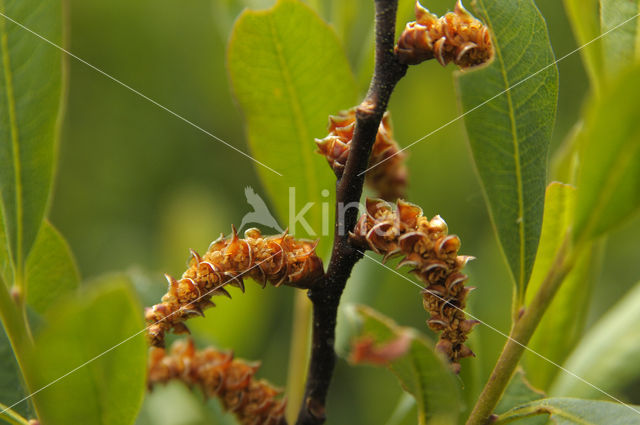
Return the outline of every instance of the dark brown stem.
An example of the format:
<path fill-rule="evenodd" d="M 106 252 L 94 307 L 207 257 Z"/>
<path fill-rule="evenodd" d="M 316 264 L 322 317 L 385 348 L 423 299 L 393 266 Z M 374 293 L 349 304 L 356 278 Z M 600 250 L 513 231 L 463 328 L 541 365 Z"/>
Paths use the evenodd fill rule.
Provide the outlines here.
<path fill-rule="evenodd" d="M 332 254 L 323 284 L 319 287 L 309 290 L 308 295 L 313 304 L 313 329 L 311 358 L 303 401 L 296 423 L 298 425 L 311 425 L 322 424 L 325 420 L 325 403 L 336 360 L 334 346 L 336 319 L 340 297 L 354 265 L 362 258 L 362 254 L 348 243 L 348 234 L 356 225 L 358 210 L 357 205 L 361 197 L 364 179 L 370 153 L 376 137 L 379 125 L 395 85 L 406 74 L 407 66 L 399 63 L 394 53 L 397 0 L 375 0 L 376 16 L 376 34 L 375 71 L 367 95 L 356 111 L 356 125 L 351 145 L 350 153 L 343 173 L 336 183 L 336 216 Z"/>

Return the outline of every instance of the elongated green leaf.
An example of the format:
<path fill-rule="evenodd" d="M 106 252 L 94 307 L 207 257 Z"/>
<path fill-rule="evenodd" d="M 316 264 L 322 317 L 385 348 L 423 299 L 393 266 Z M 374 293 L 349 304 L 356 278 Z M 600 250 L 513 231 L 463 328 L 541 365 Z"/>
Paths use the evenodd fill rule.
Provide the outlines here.
<path fill-rule="evenodd" d="M 600 0 L 600 24 L 602 33 L 608 33 L 602 39 L 602 48 L 604 65 L 604 69 L 609 77 L 613 76 L 621 69 L 631 64 L 635 61 L 637 48 L 636 44 L 638 35 L 638 18 L 633 19 L 640 11 L 640 3 L 636 0 Z"/>
<path fill-rule="evenodd" d="M 332 204 L 335 178 L 323 157 L 315 153 L 314 138 L 325 137 L 328 114 L 334 114 L 353 105 L 356 97 L 355 82 L 344 53 L 334 33 L 310 8 L 299 1 L 281 0 L 271 9 L 266 11 L 245 11 L 236 22 L 228 49 L 228 64 L 233 89 L 245 115 L 252 155 L 284 176 L 279 175 L 263 167 L 258 167 L 259 173 L 281 219 L 290 219 L 282 226 L 299 235 L 315 236 L 328 233 L 329 222 L 323 224 L 321 203 Z M 301 214 L 308 224 L 308 229 L 301 221 L 295 222 L 295 216 Z M 307 202 L 315 203 L 303 214 Z"/>
<path fill-rule="evenodd" d="M 479 70 L 457 73 L 457 82 L 469 140 L 476 166 L 482 181 L 492 219 L 516 284 L 521 301 L 534 261 L 541 229 L 546 178 L 548 148 L 555 117 L 558 85 L 558 75 L 544 20 L 531 0 L 502 1 L 496 0 L 477 0 L 477 12 L 492 30 L 495 53 L 493 62 Z"/>
<path fill-rule="evenodd" d="M 60 298 L 70 293 L 78 287 L 79 275 L 73 256 L 68 245 L 62 235 L 46 220 L 42 226 L 27 260 L 26 269 L 27 293 L 27 302 L 37 313 L 43 313 Z"/>
<path fill-rule="evenodd" d="M 578 45 L 582 47 L 581 56 L 593 88 L 598 89 L 602 81 L 603 65 L 601 39 L 596 39 L 600 34 L 600 27 L 598 15 L 598 0 L 564 0 L 564 6 L 575 36 Z"/>
<path fill-rule="evenodd" d="M 640 108 L 640 66 L 636 66 L 626 72 L 606 91 L 592 101 L 587 113 L 584 130 L 579 141 L 581 164 L 577 178 L 577 192 L 574 239 L 585 240 L 600 236 L 625 220 L 640 208 L 640 122 L 637 118 L 637 112 Z"/>
<path fill-rule="evenodd" d="M 0 70 L 0 192 L 4 216 L 4 223 L 13 261 L 20 269 L 35 239 L 43 219 L 48 201 L 53 172 L 55 144 L 57 136 L 62 90 L 62 63 L 61 52 L 14 23 L 4 18 L 0 20 L 0 48 L 2 59 Z M 28 27 L 54 43 L 61 44 L 62 36 L 62 2 L 54 0 L 3 0 L 0 4 L 0 11 L 10 18 Z"/>
<path fill-rule="evenodd" d="M 518 369 L 511 380 L 495 410 L 496 415 L 506 412 L 523 404 L 542 399 L 545 395 L 540 391 L 531 386 L 527 379 L 522 369 Z M 546 418 L 538 417 L 523 419 L 518 423 L 530 425 L 546 424 Z"/>
<path fill-rule="evenodd" d="M 524 364 L 532 383 L 543 390 L 547 389 L 559 369 L 547 360 L 562 364 L 573 348 L 583 329 L 589 304 L 595 265 L 596 249 L 590 245 L 581 251 L 574 267 L 565 279 L 545 314 L 529 344 L 531 349 L 545 358 L 530 352 L 525 353 Z M 555 182 L 548 186 L 545 199 L 545 208 L 542 233 L 538 253 L 526 295 L 527 304 L 531 302 L 553 264 L 556 254 L 562 243 L 566 240 L 574 213 L 575 195 L 575 187 Z"/>
<path fill-rule="evenodd" d="M 399 327 L 395 322 L 366 306 L 358 306 L 355 311 L 361 320 L 359 338 L 363 337 L 372 338 L 376 346 L 396 340 L 400 337 L 410 337 L 410 344 L 406 353 L 387 364 L 388 368 L 397 376 L 404 390 L 413 395 L 417 403 L 419 424 L 456 424 L 461 411 L 461 406 L 458 382 L 449 367 L 445 359 L 434 352 L 434 344 L 427 337 L 412 329 Z"/>
<path fill-rule="evenodd" d="M 604 401 L 598 401 L 567 398 L 549 398 L 532 402 L 516 408 L 499 416 L 495 424 L 504 424 L 516 421 L 521 423 L 518 419 L 536 415 L 547 414 L 556 425 L 640 425 L 640 406 L 625 406 L 621 404 Z"/>
<path fill-rule="evenodd" d="M 559 373 L 550 390 L 550 394 L 555 395 L 583 397 L 602 397 L 602 393 L 592 386 L 607 392 L 613 392 L 640 376 L 640 323 L 640 283 L 592 327 L 575 349 L 564 365 L 570 371 L 594 386 L 589 385 L 566 373 Z"/>
<path fill-rule="evenodd" d="M 531 277 L 527 291 L 527 301 L 531 300 L 539 288 L 552 265 L 557 252 L 567 235 L 567 231 L 572 221 L 575 201 L 575 188 L 569 185 L 557 182 L 553 182 L 546 188 L 543 222 L 539 247 Z"/>
<path fill-rule="evenodd" d="M 75 300 L 66 302 L 49 311 L 47 315 L 48 326 L 36 338 L 36 348 L 30 363 L 34 366 L 31 379 L 35 388 L 41 388 L 68 373 L 65 377 L 35 395 L 35 402 L 42 423 L 53 425 L 81 424 L 130 425 L 134 420 L 141 405 L 145 389 L 146 359 L 147 348 L 143 332 L 144 326 L 141 313 L 141 307 L 134 298 L 129 286 L 115 278 L 110 284 L 98 286 Z"/>

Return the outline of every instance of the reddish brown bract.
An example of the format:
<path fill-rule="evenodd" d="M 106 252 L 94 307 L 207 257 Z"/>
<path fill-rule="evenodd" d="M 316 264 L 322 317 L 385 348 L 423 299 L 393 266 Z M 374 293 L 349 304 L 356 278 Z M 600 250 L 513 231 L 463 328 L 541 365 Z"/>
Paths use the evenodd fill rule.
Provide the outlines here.
<path fill-rule="evenodd" d="M 150 388 L 156 385 L 165 383 L 170 380 L 179 380 L 190 386 L 198 386 L 207 397 L 217 397 L 222 403 L 225 410 L 233 412 L 241 423 L 247 425 L 282 425 L 287 423 L 283 417 L 287 401 L 275 398 L 282 392 L 263 380 L 254 380 L 254 375 L 259 367 L 259 364 L 250 364 L 234 358 L 232 353 L 221 352 L 209 347 L 197 352 L 192 341 L 175 341 L 168 355 L 163 348 L 152 348 L 150 353 L 148 383 Z"/>
<path fill-rule="evenodd" d="M 316 242 L 304 240 L 297 240 L 285 233 L 277 236 L 263 237 L 258 229 L 250 229 L 245 232 L 245 238 L 240 240 L 234 227 L 232 236 L 226 239 L 222 236 L 211 244 L 208 251 L 202 256 L 193 251 L 190 266 L 179 281 L 166 275 L 169 285 L 168 291 L 162 298 L 162 302 L 146 309 L 145 316 L 148 325 L 147 332 L 150 345 L 160 347 L 164 346 L 164 334 L 171 329 L 176 333 L 189 333 L 183 322 L 191 317 L 203 315 L 203 310 L 214 305 L 210 298 L 214 295 L 225 295 L 231 297 L 224 286 L 228 285 L 235 286 L 244 291 L 244 278 L 249 277 L 265 285 L 268 281 L 275 286 L 283 284 L 307 290 L 324 273 L 321 259 L 315 253 Z"/>
<path fill-rule="evenodd" d="M 408 23 L 395 48 L 399 61 L 406 64 L 417 64 L 429 59 L 435 58 L 442 66 L 446 66 L 449 62 L 453 62 L 461 68 L 466 68 L 479 65 L 486 62 L 492 58 L 493 52 L 489 30 L 482 22 L 472 16 L 462 5 L 461 1 L 457 0 L 454 12 L 450 12 L 439 18 L 430 12 L 416 1 L 416 21 Z"/>
<path fill-rule="evenodd" d="M 393 210 L 389 204 L 381 200 L 367 199 L 366 213 L 361 216 L 350 238 L 353 244 L 363 249 L 369 249 L 384 255 L 384 260 L 394 256 L 404 256 L 398 266 L 408 265 L 413 267 L 412 271 L 426 285 L 423 294 L 423 305 L 431 316 L 427 323 L 431 329 L 441 333 L 436 348 L 445 354 L 451 361 L 455 371 L 459 370 L 459 359 L 473 355 L 472 351 L 464 344 L 471 329 L 478 323 L 474 320 L 467 320 L 463 311 L 465 307 L 467 294 L 474 288 L 464 286 L 468 277 L 460 271 L 471 257 L 457 255 L 461 243 L 456 235 L 449 235 L 447 225 L 439 215 L 429 220 L 424 216 L 420 207 L 401 200 L 397 201 L 397 210 Z"/>
<path fill-rule="evenodd" d="M 365 181 L 369 187 L 376 191 L 381 198 L 391 201 L 404 196 L 407 184 L 407 170 L 405 164 L 406 154 L 401 151 L 397 143 L 393 138 L 393 134 L 389 112 L 385 112 L 379 127 L 369 160 Z M 337 176 L 341 177 L 349 154 L 356 122 L 355 108 L 342 112 L 338 115 L 329 117 L 329 135 L 322 139 L 315 139 L 318 147 L 318 153 L 324 155 Z"/>

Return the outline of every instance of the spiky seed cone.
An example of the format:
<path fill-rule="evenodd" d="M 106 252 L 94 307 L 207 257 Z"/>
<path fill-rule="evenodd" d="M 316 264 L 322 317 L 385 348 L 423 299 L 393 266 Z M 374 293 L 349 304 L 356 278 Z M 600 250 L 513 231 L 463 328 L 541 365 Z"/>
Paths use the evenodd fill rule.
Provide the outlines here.
<path fill-rule="evenodd" d="M 460 271 L 472 257 L 458 255 L 460 241 L 457 236 L 448 234 L 448 228 L 444 220 L 438 215 L 429 220 L 425 217 L 420 207 L 401 200 L 397 200 L 397 207 L 394 211 L 389 204 L 379 199 L 366 199 L 366 213 L 361 216 L 350 236 L 351 242 L 362 249 L 369 249 L 384 255 L 384 261 L 394 256 L 403 256 L 398 267 L 406 265 L 413 267 L 411 271 L 424 283 L 423 304 L 430 317 L 426 324 L 433 330 L 441 333 L 436 348 L 450 359 L 454 370 L 459 371 L 459 359 L 473 355 L 470 349 L 464 345 L 468 334 L 477 322 L 467 319 L 463 311 L 466 305 L 466 296 L 473 289 L 464 285 L 468 277 Z"/>
<path fill-rule="evenodd" d="M 177 341 L 172 345 L 170 353 L 166 353 L 165 349 L 155 347 L 151 349 L 149 358 L 148 384 L 150 389 L 159 384 L 163 384 L 171 380 L 179 380 L 191 387 L 199 387 L 206 397 L 217 397 L 222 403 L 225 410 L 233 412 L 240 422 L 247 425 L 286 425 L 284 417 L 286 400 L 275 398 L 282 392 L 263 380 L 257 380 L 253 377 L 260 366 L 234 358 L 232 353 L 218 351 L 211 347 L 197 351 L 191 339 Z"/>
<path fill-rule="evenodd" d="M 368 163 L 370 170 L 366 173 L 365 180 L 366 184 L 379 194 L 381 198 L 392 201 L 404 196 L 407 184 L 407 169 L 405 163 L 406 154 L 400 149 L 397 143 L 393 138 L 393 133 L 389 111 L 385 112 L 380 124 Z M 324 155 L 337 176 L 341 176 L 349 155 L 356 122 L 356 116 L 355 107 L 347 111 L 342 111 L 336 116 L 330 116 L 328 125 L 329 135 L 322 139 L 315 139 L 318 147 L 318 153 Z"/>
<path fill-rule="evenodd" d="M 439 18 L 430 12 L 417 1 L 416 6 L 416 21 L 408 23 L 400 37 L 395 49 L 399 62 L 407 64 L 417 64 L 427 60 L 435 58 L 444 67 L 451 61 L 462 69 L 483 64 L 493 57 L 493 49 L 489 29 L 480 21 L 472 16 L 462 5 L 461 0 L 457 0 L 454 10 Z"/>
<path fill-rule="evenodd" d="M 230 296 L 225 287 L 229 285 L 238 287 L 244 292 L 244 279 L 248 277 L 260 282 L 264 286 L 268 282 L 275 286 L 286 285 L 307 289 L 324 273 L 321 259 L 315 253 L 316 242 L 295 239 L 286 233 L 282 235 L 263 237 L 258 229 L 246 230 L 244 239 L 239 238 L 234 227 L 231 235 L 228 239 L 222 236 L 211 244 L 207 252 L 201 256 L 193 251 L 190 265 L 179 280 L 166 276 L 169 283 L 168 291 L 162 298 L 161 303 L 146 309 L 145 316 L 148 325 L 147 332 L 150 345 L 160 347 L 164 346 L 164 337 L 166 332 L 172 329 L 176 334 L 189 333 L 183 322 L 194 316 L 203 316 L 203 310 L 213 306 L 212 295 L 221 295 Z"/>

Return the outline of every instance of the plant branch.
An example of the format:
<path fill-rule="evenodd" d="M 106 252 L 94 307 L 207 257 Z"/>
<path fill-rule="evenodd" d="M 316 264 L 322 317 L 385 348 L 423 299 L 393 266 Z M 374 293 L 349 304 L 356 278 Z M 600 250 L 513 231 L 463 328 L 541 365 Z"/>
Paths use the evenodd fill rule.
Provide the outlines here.
<path fill-rule="evenodd" d="M 568 237 L 557 253 L 553 264 L 535 296 L 529 305 L 515 322 L 508 339 L 496 364 L 465 425 L 486 425 L 491 423 L 491 415 L 503 394 L 524 352 L 540 321 L 566 276 L 573 266 L 575 257 L 568 254 Z"/>
<path fill-rule="evenodd" d="M 357 222 L 358 205 L 362 192 L 365 171 L 367 167 L 371 149 L 375 141 L 379 125 L 395 85 L 406 74 L 407 66 L 399 63 L 394 53 L 397 0 L 375 0 L 376 17 L 375 26 L 376 36 L 375 69 L 367 95 L 356 110 L 356 124 L 349 155 L 343 174 L 336 183 L 336 215 L 332 253 L 328 268 L 321 285 L 308 291 L 308 295 L 313 304 L 312 350 L 304 398 L 298 416 L 296 425 L 311 425 L 322 424 L 325 420 L 325 402 L 336 360 L 334 348 L 336 319 L 340 298 L 353 267 L 363 256 L 348 242 L 348 235 Z"/>

